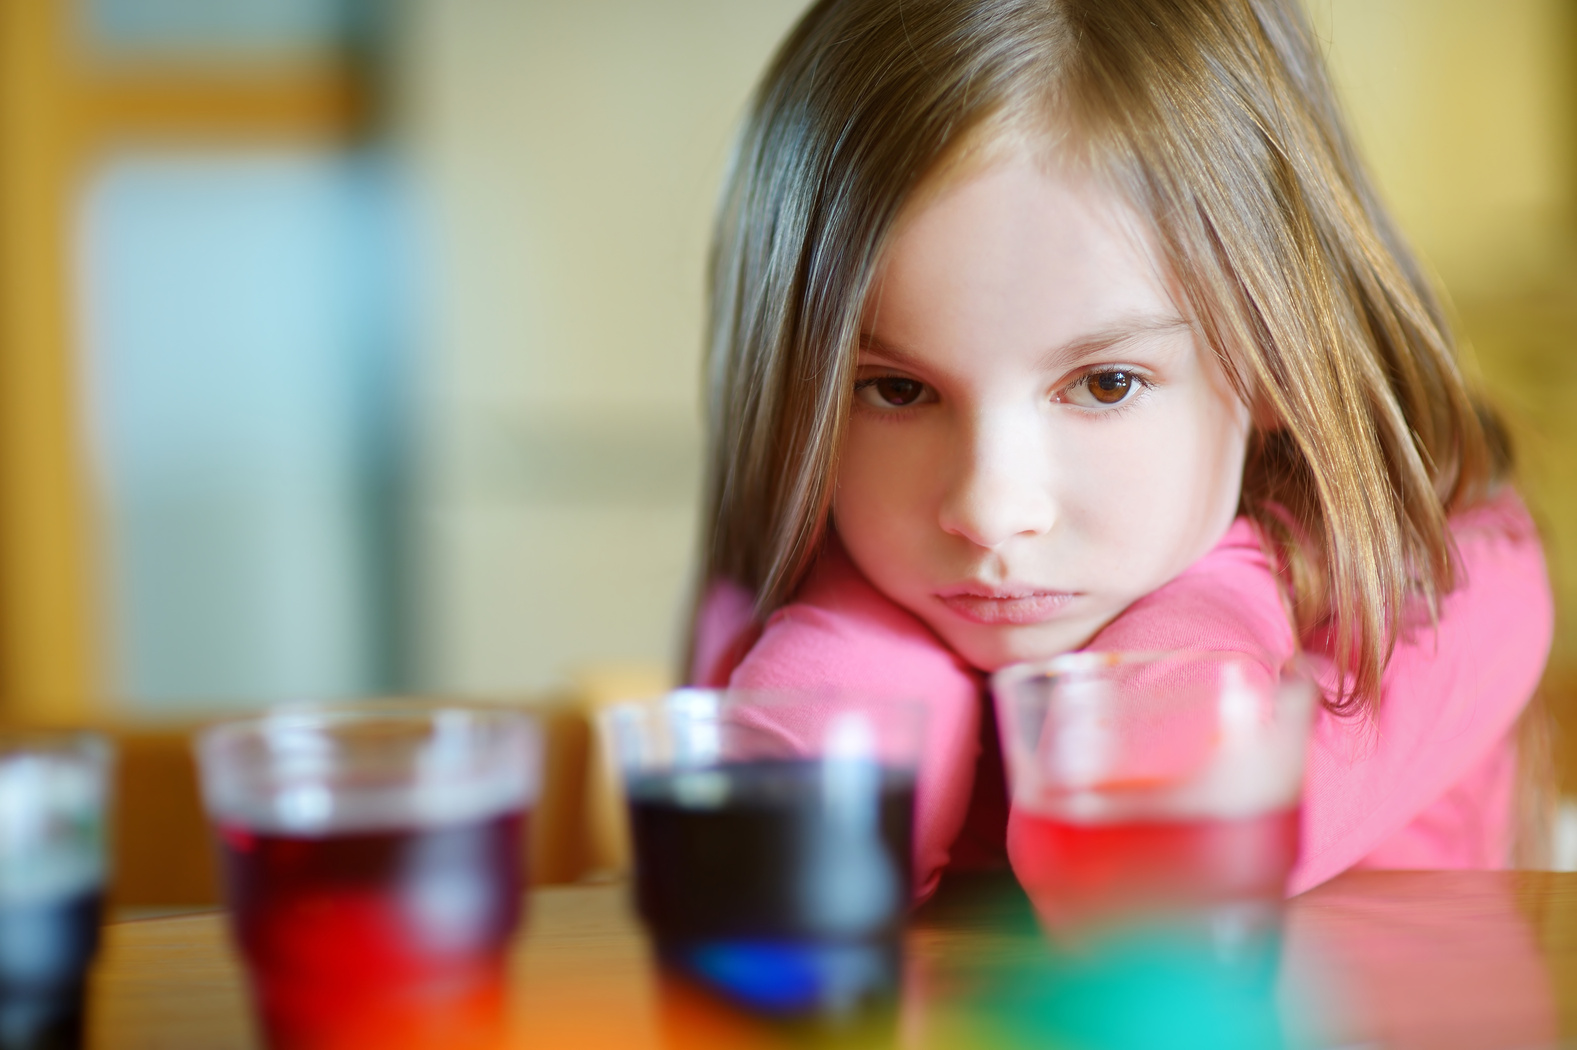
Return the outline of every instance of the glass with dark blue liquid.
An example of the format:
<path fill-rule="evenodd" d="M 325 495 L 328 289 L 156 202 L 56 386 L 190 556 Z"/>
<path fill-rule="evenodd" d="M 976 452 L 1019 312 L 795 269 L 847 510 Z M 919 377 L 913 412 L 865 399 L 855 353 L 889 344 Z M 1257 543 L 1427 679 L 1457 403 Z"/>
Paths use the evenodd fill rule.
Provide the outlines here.
<path fill-rule="evenodd" d="M 755 1013 L 787 1019 L 850 1020 L 894 1002 L 899 985 L 901 932 L 910 900 L 915 781 L 921 718 L 916 704 L 682 689 L 659 700 L 617 706 L 604 714 L 604 730 L 624 783 L 634 847 L 636 904 L 666 968 Z"/>
<path fill-rule="evenodd" d="M 83 1010 L 87 973 L 98 944 L 106 870 L 104 816 L 110 750 L 106 741 L 92 734 L 0 733 L 0 1050 L 61 1050 L 81 1046 L 84 1027 Z"/>

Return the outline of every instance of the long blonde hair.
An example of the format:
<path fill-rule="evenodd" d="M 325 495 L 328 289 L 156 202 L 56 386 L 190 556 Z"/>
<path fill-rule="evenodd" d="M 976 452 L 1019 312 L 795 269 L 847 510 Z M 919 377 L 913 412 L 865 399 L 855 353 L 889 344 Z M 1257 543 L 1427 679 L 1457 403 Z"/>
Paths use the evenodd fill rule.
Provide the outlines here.
<path fill-rule="evenodd" d="M 1200 331 L 1257 417 L 1244 477 L 1241 511 L 1256 521 L 1279 560 L 1301 634 L 1328 629 L 1345 686 L 1331 701 L 1339 710 L 1373 701 L 1409 602 L 1433 612 L 1456 578 L 1447 514 L 1481 499 L 1508 468 L 1507 448 L 1492 414 L 1476 406 L 1459 371 L 1452 332 L 1434 291 L 1378 201 L 1347 134 L 1313 38 L 1295 0 L 823 0 L 809 9 L 768 68 L 738 143 L 717 225 L 712 267 L 703 579 L 729 578 L 753 592 L 759 617 L 789 601 L 824 539 L 852 387 L 862 305 L 899 214 L 966 143 L 1031 126 L 1082 157 L 1151 220 Z"/>

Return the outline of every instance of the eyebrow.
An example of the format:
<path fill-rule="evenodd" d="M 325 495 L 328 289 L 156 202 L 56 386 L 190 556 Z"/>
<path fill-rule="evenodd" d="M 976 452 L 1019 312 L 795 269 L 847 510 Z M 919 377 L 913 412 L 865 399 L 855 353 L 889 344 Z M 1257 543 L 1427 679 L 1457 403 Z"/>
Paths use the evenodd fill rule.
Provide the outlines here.
<path fill-rule="evenodd" d="M 1177 331 L 1193 331 L 1194 326 L 1179 315 L 1155 314 L 1128 318 L 1051 348 L 1042 354 L 1041 360 L 1046 367 L 1071 367 L 1123 344 L 1149 336 Z M 861 332 L 859 341 L 861 349 L 879 354 L 900 365 L 919 364 L 915 354 L 885 342 L 873 334 Z"/>
<path fill-rule="evenodd" d="M 1049 366 L 1070 366 L 1107 352 L 1120 345 L 1150 336 L 1180 331 L 1194 331 L 1194 326 L 1177 314 L 1155 314 L 1133 317 L 1077 338 L 1047 351 L 1042 357 L 1042 361 Z"/>

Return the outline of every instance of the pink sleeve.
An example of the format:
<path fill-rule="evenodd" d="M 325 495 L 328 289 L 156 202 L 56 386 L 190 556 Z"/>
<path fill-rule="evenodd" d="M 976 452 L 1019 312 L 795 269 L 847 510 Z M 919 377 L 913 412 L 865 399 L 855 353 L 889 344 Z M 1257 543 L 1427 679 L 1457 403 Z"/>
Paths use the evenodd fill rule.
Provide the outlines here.
<path fill-rule="evenodd" d="M 875 590 L 851 563 L 833 539 L 794 602 L 777 611 L 727 680 L 731 687 L 769 689 L 814 689 L 832 687 L 869 696 L 919 700 L 926 708 L 925 745 L 917 780 L 914 872 L 917 899 L 934 891 L 965 816 L 971 792 L 978 741 L 979 700 L 983 684 L 981 677 L 942 644 L 925 625 Z"/>
<path fill-rule="evenodd" d="M 1453 519 L 1464 579 L 1442 603 L 1438 632 L 1426 628 L 1400 641 L 1384 676 L 1379 714 L 1373 719 L 1339 718 L 1322 709 L 1312 736 L 1303 810 L 1303 854 L 1289 884 L 1292 892 L 1302 891 L 1358 864 L 1408 863 L 1433 867 L 1465 866 L 1500 850 L 1507 837 L 1509 731 L 1539 680 L 1553 631 L 1553 607 L 1537 534 L 1515 494 Z M 741 687 L 815 688 L 833 685 L 880 695 L 921 698 L 931 714 L 917 800 L 916 876 L 921 894 L 929 893 L 945 865 L 973 787 L 981 679 L 917 620 L 873 589 L 834 544 L 794 602 L 773 616 L 758 639 L 749 626 L 713 624 L 714 643 L 699 639 L 713 662 L 722 654 L 748 652 L 726 680 Z M 1298 649 L 1271 565 L 1248 522 L 1239 519 L 1210 553 L 1159 590 L 1133 603 L 1088 644 L 1092 650 L 1164 650 L 1190 647 L 1242 652 L 1278 669 Z M 1322 686 L 1329 692 L 1333 682 L 1328 661 L 1312 652 L 1311 662 L 1324 667 Z M 709 671 L 720 679 L 734 660 L 727 654 Z M 747 608 L 732 592 L 721 599 L 731 607 Z"/>
<path fill-rule="evenodd" d="M 1516 495 L 1509 490 L 1498 500 L 1452 519 L 1463 572 L 1458 588 L 1442 602 L 1438 633 L 1426 625 L 1398 642 L 1384 676 L 1377 718 L 1339 718 L 1323 708 L 1318 713 L 1308 755 L 1303 811 L 1303 850 L 1288 889 L 1299 893 L 1351 867 L 1502 867 L 1508 852 L 1515 757 L 1509 731 L 1538 683 L 1553 631 L 1552 601 L 1537 533 Z M 1238 520 L 1216 548 L 1170 583 L 1135 603 L 1095 637 L 1087 648 L 1111 650 L 1202 648 L 1245 652 L 1277 669 L 1297 648 L 1272 569 L 1247 521 Z M 1309 655 L 1328 696 L 1335 685 L 1330 660 L 1316 648 Z"/>
<path fill-rule="evenodd" d="M 1453 519 L 1462 575 L 1458 588 L 1442 600 L 1437 630 L 1424 625 L 1399 643 L 1384 674 L 1379 712 L 1374 719 L 1340 718 L 1322 710 L 1310 747 L 1305 792 L 1302 856 L 1289 884 L 1292 892 L 1304 891 L 1361 862 L 1432 867 L 1476 866 L 1508 841 L 1510 764 L 1495 752 L 1507 749 L 1510 731 L 1539 681 L 1553 634 L 1553 603 L 1538 536 L 1519 499 L 1509 489 L 1501 498 Z M 1457 788 L 1479 784 L 1479 796 L 1468 800 Z M 1325 659 L 1324 687 L 1335 682 Z"/>
<path fill-rule="evenodd" d="M 709 585 L 697 614 L 689 684 L 700 687 L 719 688 L 726 686 L 731 673 L 760 634 L 753 622 L 753 599 L 745 588 L 729 580 L 719 579 Z"/>
<path fill-rule="evenodd" d="M 1433 803 L 1358 862 L 1353 868 L 1413 870 L 1426 869 L 1497 869 L 1506 867 L 1514 846 L 1511 816 L 1515 813 L 1518 755 L 1511 734 L 1493 745 L 1486 756 Z"/>

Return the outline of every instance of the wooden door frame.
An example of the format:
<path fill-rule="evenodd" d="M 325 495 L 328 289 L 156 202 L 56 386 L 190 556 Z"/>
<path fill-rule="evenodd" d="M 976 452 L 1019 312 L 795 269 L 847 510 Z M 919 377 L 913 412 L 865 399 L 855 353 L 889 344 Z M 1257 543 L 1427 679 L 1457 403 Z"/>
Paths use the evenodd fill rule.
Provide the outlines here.
<path fill-rule="evenodd" d="M 92 486 L 87 475 L 79 392 L 74 248 L 76 208 L 83 182 L 104 157 L 126 146 L 346 142 L 369 127 L 371 79 L 349 59 L 284 66 L 206 67 L 94 62 L 83 47 L 73 0 L 0 0 L 0 721 L 32 723 L 78 722 L 102 713 L 108 707 L 103 639 L 106 629 Z"/>

